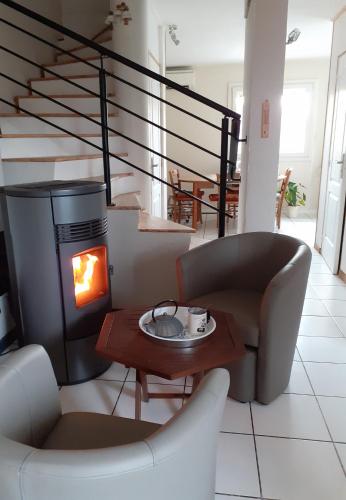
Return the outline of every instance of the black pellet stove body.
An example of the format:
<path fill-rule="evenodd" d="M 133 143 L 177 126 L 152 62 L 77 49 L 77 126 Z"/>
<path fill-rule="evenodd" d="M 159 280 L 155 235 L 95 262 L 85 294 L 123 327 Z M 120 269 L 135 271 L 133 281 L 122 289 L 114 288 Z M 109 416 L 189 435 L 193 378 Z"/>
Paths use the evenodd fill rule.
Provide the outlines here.
<path fill-rule="evenodd" d="M 107 221 L 104 183 L 81 181 L 54 181 L 5 187 L 1 192 L 1 205 L 4 221 L 6 245 L 11 285 L 12 303 L 21 345 L 36 343 L 44 346 L 50 356 L 59 384 L 73 384 L 92 378 L 102 373 L 110 364 L 95 354 L 95 344 L 105 315 L 111 308 L 111 299 L 107 253 Z"/>

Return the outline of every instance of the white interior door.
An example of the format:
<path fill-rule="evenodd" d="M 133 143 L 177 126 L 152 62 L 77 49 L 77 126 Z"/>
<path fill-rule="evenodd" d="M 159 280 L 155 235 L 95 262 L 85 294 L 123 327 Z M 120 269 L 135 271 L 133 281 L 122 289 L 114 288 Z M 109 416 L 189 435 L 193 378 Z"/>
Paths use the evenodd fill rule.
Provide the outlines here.
<path fill-rule="evenodd" d="M 328 266 L 334 274 L 338 273 L 345 206 L 345 186 L 346 182 L 345 178 L 346 126 L 346 54 L 339 58 L 336 87 L 332 136 L 329 163 L 328 183 L 324 218 L 322 248 L 322 254 Z"/>
<path fill-rule="evenodd" d="M 162 183 L 152 178 L 151 199 L 151 214 L 155 216 L 162 217 Z M 149 120 L 161 126 L 161 104 L 159 100 L 149 97 Z M 149 129 L 149 138 L 150 148 L 161 153 L 161 131 L 158 127 L 150 126 Z M 161 157 L 153 153 L 150 153 L 151 169 L 151 173 L 160 178 L 162 178 L 162 161 Z M 161 97 L 161 84 L 154 80 L 150 80 L 150 92 L 155 95 Z M 159 72 L 160 68 L 156 61 L 151 57 L 149 57 L 149 63 L 150 69 L 156 72 Z"/>

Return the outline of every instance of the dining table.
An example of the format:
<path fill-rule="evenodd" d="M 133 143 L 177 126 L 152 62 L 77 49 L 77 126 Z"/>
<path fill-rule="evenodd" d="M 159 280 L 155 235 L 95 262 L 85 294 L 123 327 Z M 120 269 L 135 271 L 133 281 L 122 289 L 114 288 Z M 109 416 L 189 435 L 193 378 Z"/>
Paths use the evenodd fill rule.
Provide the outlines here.
<path fill-rule="evenodd" d="M 192 183 L 192 194 L 196 197 L 198 197 L 198 192 L 203 189 L 211 189 L 215 186 L 214 182 L 217 182 L 218 174 L 202 174 L 209 179 L 209 181 L 201 177 L 196 174 L 192 174 L 187 172 L 181 175 L 180 179 L 185 183 Z M 197 229 L 198 221 L 198 201 L 193 198 L 192 205 L 192 228 Z"/>
<path fill-rule="evenodd" d="M 196 174 L 192 174 L 187 172 L 181 174 L 180 178 L 184 183 L 188 183 L 192 184 L 192 194 L 198 198 L 198 192 L 203 189 L 207 189 L 218 188 L 214 183 L 219 181 L 219 174 L 215 173 L 202 174 L 210 180 L 201 177 Z M 192 228 L 197 229 L 198 223 L 198 204 L 199 202 L 195 199 L 193 199 L 192 204 Z M 238 185 L 240 181 L 240 172 L 236 171 L 235 175 L 239 178 Z"/>

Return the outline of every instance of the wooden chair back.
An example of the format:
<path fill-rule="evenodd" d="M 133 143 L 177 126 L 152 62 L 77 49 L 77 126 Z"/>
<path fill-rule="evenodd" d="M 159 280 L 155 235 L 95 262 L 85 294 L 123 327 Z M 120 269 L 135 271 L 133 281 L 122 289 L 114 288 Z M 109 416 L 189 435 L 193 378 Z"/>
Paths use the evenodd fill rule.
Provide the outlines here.
<path fill-rule="evenodd" d="M 280 229 L 281 219 L 282 208 L 285 197 L 285 194 L 288 186 L 289 180 L 293 169 L 287 168 L 283 176 L 280 176 L 278 180 L 281 180 L 280 191 L 279 189 L 278 196 L 276 210 L 276 220 L 278 229 Z"/>

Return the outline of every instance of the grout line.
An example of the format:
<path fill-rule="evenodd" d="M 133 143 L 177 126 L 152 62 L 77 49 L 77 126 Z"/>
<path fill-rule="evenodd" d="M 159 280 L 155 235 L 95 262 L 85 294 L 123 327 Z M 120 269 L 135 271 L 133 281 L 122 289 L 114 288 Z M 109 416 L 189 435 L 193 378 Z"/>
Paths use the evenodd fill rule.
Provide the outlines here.
<path fill-rule="evenodd" d="M 319 401 L 318 398 L 315 393 L 312 382 L 311 381 L 304 363 L 303 362 L 303 366 L 307 377 L 312 389 L 315 396 L 315 399 L 318 406 L 323 419 L 330 437 L 333 444 L 334 449 L 345 477 L 346 477 L 346 470 L 344 466 L 333 439 L 333 437 L 328 425 L 327 421 L 323 412 Z"/>
<path fill-rule="evenodd" d="M 257 448 L 256 439 L 255 434 L 253 417 L 252 410 L 252 406 L 251 401 L 249 404 L 251 420 L 252 430 L 254 445 L 255 450 L 256 462 L 258 478 L 260 492 L 260 496 L 263 497 L 263 493 L 261 479 L 260 472 L 258 455 Z"/>
<path fill-rule="evenodd" d="M 343 331 L 339 326 L 334 316 L 331 316 L 332 319 L 336 326 L 342 335 L 344 339 L 345 337 L 346 339 L 346 329 L 345 331 L 345 335 Z"/>
<path fill-rule="evenodd" d="M 277 439 L 281 439 L 298 441 L 319 442 L 323 443 L 327 443 L 346 444 L 346 442 L 340 441 L 333 441 L 333 439 L 329 440 L 317 439 L 298 437 L 280 436 L 276 435 L 264 434 L 257 434 L 257 433 L 253 435 L 256 437 L 263 437 Z M 251 436 L 254 434 L 248 433 L 239 432 L 227 431 L 220 431 L 221 434 L 242 435 L 247 436 Z"/>
<path fill-rule="evenodd" d="M 111 414 L 112 415 L 113 415 L 121 395 L 126 382 L 126 379 L 130 370 L 130 368 L 128 368 L 126 375 L 124 379 L 120 390 L 112 411 Z"/>
<path fill-rule="evenodd" d="M 220 495 L 228 497 L 233 497 L 241 499 L 245 499 L 266 500 L 278 500 L 280 499 L 276 499 L 267 497 L 260 496 L 262 497 L 254 496 L 242 495 L 238 494 L 226 493 L 215 492 L 215 495 Z"/>

